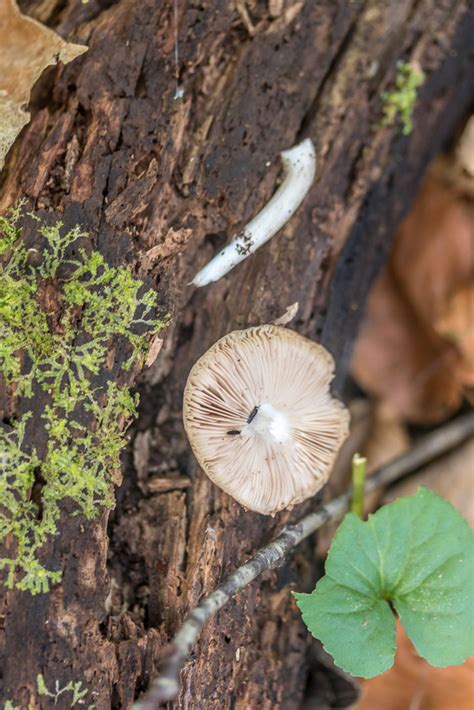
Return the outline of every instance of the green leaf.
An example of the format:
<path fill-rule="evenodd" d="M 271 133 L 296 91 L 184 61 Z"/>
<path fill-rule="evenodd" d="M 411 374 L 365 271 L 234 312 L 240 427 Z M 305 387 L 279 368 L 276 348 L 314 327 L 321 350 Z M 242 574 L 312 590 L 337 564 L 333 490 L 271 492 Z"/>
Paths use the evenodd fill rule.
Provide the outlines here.
<path fill-rule="evenodd" d="M 419 654 L 435 666 L 458 665 L 474 652 L 474 535 L 464 518 L 446 501 L 428 489 L 420 488 L 416 495 L 400 499 L 383 507 L 364 522 L 351 513 L 346 516 L 338 529 L 326 562 L 326 574 L 318 583 L 312 594 L 294 594 L 304 620 L 313 635 L 319 639 L 338 665 L 351 674 L 368 678 L 379 674 L 392 667 L 395 650 L 395 622 L 393 606 Z"/>

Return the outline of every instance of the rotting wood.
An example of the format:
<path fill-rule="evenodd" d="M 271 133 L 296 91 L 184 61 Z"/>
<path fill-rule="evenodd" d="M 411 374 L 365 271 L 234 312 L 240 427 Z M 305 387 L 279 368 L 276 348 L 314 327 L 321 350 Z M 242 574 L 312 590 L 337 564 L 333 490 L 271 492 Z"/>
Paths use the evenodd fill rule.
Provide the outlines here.
<path fill-rule="evenodd" d="M 180 417 L 181 395 L 190 365 L 219 337 L 233 328 L 271 321 L 297 300 L 301 306 L 291 327 L 326 344 L 338 363 L 336 390 L 342 392 L 352 342 L 371 281 L 384 260 L 394 228 L 406 210 L 428 161 L 452 135 L 472 99 L 472 8 L 467 0 L 372 0 L 270 3 L 245 3 L 254 31 L 251 37 L 233 2 L 178 1 L 182 102 L 175 102 L 173 7 L 171 0 L 123 0 L 118 3 L 28 0 L 22 7 L 53 26 L 63 37 L 90 45 L 89 52 L 73 64 L 45 76 L 32 101 L 32 119 L 11 152 L 3 180 L 2 207 L 24 195 L 33 207 L 87 229 L 112 265 L 130 257 L 157 288 L 174 319 L 157 360 L 141 379 L 141 417 L 134 431 L 149 434 L 148 453 L 138 480 L 128 455 L 124 463 L 125 476 L 107 534 L 107 515 L 92 523 L 64 514 L 60 533 L 45 552 L 50 564 L 64 567 L 64 582 L 45 598 L 10 592 L 4 596 L 5 630 L 2 634 L 3 696 L 24 707 L 36 698 L 36 675 L 42 671 L 48 687 L 81 680 L 97 710 L 128 708 L 153 675 L 163 647 L 186 613 L 242 559 L 270 539 L 276 529 L 302 515 L 310 504 L 270 520 L 244 511 L 199 474 L 184 438 Z M 296 710 L 304 693 L 309 641 L 287 591 L 298 577 L 298 587 L 314 583 L 314 551 L 307 541 L 290 567 L 267 573 L 242 597 L 232 601 L 204 631 L 195 653 L 183 671 L 179 708 L 280 708 Z M 301 210 L 272 242 L 220 282 L 199 292 L 185 286 L 198 268 L 267 201 L 280 174 L 279 153 L 307 135 L 315 141 L 319 175 Z M 405 139 L 396 128 L 379 128 L 380 93 L 392 83 L 398 59 L 417 59 L 428 76 L 415 110 L 413 135 Z M 189 487 L 158 493 L 147 487 L 146 467 L 161 477 L 185 476 L 193 481 Z"/>

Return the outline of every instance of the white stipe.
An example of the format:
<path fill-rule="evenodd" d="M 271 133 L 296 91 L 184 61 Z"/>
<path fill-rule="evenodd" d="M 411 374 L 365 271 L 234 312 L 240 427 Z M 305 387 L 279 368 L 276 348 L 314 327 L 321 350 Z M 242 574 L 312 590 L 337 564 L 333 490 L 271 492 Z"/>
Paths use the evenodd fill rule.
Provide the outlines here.
<path fill-rule="evenodd" d="M 281 153 L 281 157 L 285 170 L 285 178 L 270 200 L 262 209 L 230 243 L 221 251 L 200 271 L 196 275 L 191 283 L 198 287 L 202 287 L 218 280 L 263 245 L 282 228 L 295 212 L 303 200 L 312 185 L 316 171 L 316 155 L 314 146 L 311 139 L 307 138 L 299 144 Z"/>

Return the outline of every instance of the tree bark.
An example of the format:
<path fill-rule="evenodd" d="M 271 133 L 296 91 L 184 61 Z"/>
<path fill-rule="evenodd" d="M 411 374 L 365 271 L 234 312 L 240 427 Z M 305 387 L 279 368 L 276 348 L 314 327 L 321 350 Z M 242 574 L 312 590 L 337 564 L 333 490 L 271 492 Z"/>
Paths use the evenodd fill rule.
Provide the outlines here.
<path fill-rule="evenodd" d="M 69 1 L 27 0 L 22 8 L 72 40 L 89 44 L 90 50 L 76 61 L 43 77 L 32 102 L 32 119 L 15 144 L 3 175 L 2 206 L 24 195 L 34 209 L 85 227 L 111 265 L 129 261 L 155 286 L 172 319 L 160 356 L 138 381 L 141 409 L 124 462 L 124 482 L 117 492 L 117 509 L 91 522 L 64 512 L 59 533 L 44 552 L 50 566 L 63 569 L 63 582 L 45 596 L 10 590 L 4 597 L 5 624 L 2 634 L 3 697 L 21 706 L 54 707 L 52 700 L 37 695 L 36 678 L 42 672 L 48 688 L 80 681 L 89 691 L 84 700 L 98 710 L 128 708 L 156 672 L 161 650 L 188 610 L 283 525 L 314 505 L 314 500 L 272 519 L 245 511 L 211 484 L 194 463 L 181 423 L 181 401 L 185 380 L 194 361 L 225 332 L 274 319 L 296 300 L 300 307 L 292 328 L 324 343 L 337 362 L 336 393 L 343 393 L 351 348 L 371 282 L 384 261 L 393 234 L 428 163 L 451 138 L 472 102 L 473 55 L 472 50 L 473 10 L 468 0 L 308 0 L 176 1 L 179 35 L 179 80 L 185 94 L 175 101 L 174 29 L 175 7 L 171 0 Z M 182 676 L 182 690 L 175 708 L 271 708 L 296 709 L 302 705 L 310 663 L 309 640 L 288 590 L 311 586 L 316 575 L 313 543 L 306 544 L 284 570 L 270 572 L 231 602 L 206 629 Z M 279 153 L 307 135 L 314 139 L 318 160 L 317 180 L 302 207 L 277 237 L 219 282 L 199 291 L 187 285 L 197 270 L 257 212 L 273 192 L 280 173 Z M 381 92 L 393 85 L 397 59 L 418 61 L 428 76 L 416 102 L 412 135 L 381 126 Z M 70 696 L 55 706 L 69 708 Z"/>

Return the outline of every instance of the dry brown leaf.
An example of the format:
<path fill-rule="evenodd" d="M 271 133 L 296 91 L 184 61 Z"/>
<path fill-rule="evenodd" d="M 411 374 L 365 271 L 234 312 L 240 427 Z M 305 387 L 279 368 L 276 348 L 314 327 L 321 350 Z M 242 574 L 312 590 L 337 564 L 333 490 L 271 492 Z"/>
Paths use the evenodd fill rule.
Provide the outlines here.
<path fill-rule="evenodd" d="M 0 169 L 2 169 L 7 152 L 24 125 L 29 121 L 30 116 L 24 108 L 29 102 L 31 89 L 46 67 L 60 61 L 67 63 L 87 50 L 85 46 L 68 43 L 54 32 L 33 19 L 22 14 L 19 9 L 15 0 L 0 0 Z"/>
<path fill-rule="evenodd" d="M 454 347 L 445 343 L 419 322 L 409 304 L 401 297 L 395 280 L 390 272 L 385 272 L 377 281 L 370 295 L 368 309 L 354 350 L 353 373 L 359 384 L 368 392 L 389 403 L 402 418 L 415 422 L 434 422 L 442 420 L 458 407 L 461 401 L 461 389 L 456 375 L 459 364 L 459 356 Z"/>
<path fill-rule="evenodd" d="M 380 676 L 362 682 L 362 696 L 359 702 L 354 706 L 355 710 L 472 710 L 474 697 L 474 657 L 467 660 L 463 665 L 445 668 L 436 668 L 431 666 L 423 659 L 419 657 L 401 625 L 397 622 L 397 651 L 393 668 Z"/>
<path fill-rule="evenodd" d="M 435 329 L 443 339 L 454 344 L 462 357 L 460 374 L 464 383 L 470 387 L 474 387 L 474 281 L 457 290 L 448 302 L 445 309 L 434 325 Z"/>
<path fill-rule="evenodd" d="M 474 227 L 471 214 L 456 190 L 447 187 L 437 180 L 428 178 L 420 190 L 412 210 L 400 226 L 391 256 L 391 267 L 401 291 L 413 307 L 416 314 L 429 327 L 444 310 L 448 301 L 459 288 L 468 283 L 474 276 Z"/>
<path fill-rule="evenodd" d="M 372 289 L 365 318 L 354 350 L 353 373 L 359 384 L 368 392 L 387 402 L 398 414 L 407 420 L 424 424 L 440 421 L 455 411 L 461 403 L 466 376 L 465 356 L 457 344 L 440 336 L 439 328 L 459 290 L 467 287 L 474 275 L 474 231 L 469 212 L 455 190 L 446 187 L 432 178 L 428 178 L 420 193 L 410 214 L 400 227 L 389 264 Z M 456 300 L 450 309 L 456 309 L 456 319 L 470 320 L 469 310 L 460 315 L 461 301 Z"/>
<path fill-rule="evenodd" d="M 375 408 L 373 425 L 368 439 L 362 450 L 362 454 L 367 458 L 368 473 L 369 475 L 399 456 L 405 453 L 410 447 L 410 438 L 405 427 L 393 409 L 387 403 L 378 403 Z"/>
<path fill-rule="evenodd" d="M 391 487 L 383 498 L 383 503 L 389 503 L 401 496 L 413 495 L 420 485 L 425 485 L 453 504 L 467 520 L 471 527 L 474 528 L 474 500 L 473 496 L 474 488 L 473 476 L 474 464 L 474 439 L 466 442 L 448 454 L 433 462 L 405 480 Z"/>

